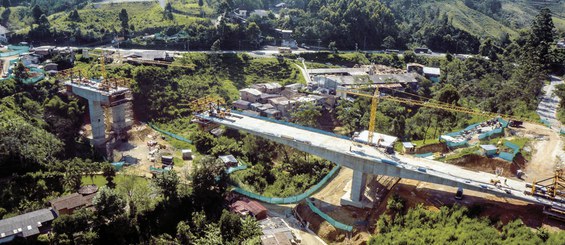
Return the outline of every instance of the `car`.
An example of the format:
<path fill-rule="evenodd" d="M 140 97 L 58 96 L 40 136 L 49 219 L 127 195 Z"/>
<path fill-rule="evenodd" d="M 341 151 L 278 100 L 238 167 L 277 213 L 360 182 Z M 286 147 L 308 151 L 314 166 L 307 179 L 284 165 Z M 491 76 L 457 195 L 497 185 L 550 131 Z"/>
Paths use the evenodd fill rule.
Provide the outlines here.
<path fill-rule="evenodd" d="M 455 195 L 455 199 L 460 200 L 462 200 L 463 196 L 463 188 L 459 187 Z"/>

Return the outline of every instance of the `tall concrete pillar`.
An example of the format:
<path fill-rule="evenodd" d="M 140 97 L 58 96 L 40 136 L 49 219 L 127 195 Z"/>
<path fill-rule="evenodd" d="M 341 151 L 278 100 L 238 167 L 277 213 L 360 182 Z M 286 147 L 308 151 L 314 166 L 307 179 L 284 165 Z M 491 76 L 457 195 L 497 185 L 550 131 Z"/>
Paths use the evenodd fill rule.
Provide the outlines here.
<path fill-rule="evenodd" d="M 115 132 L 120 132 L 126 128 L 127 127 L 126 122 L 126 104 L 124 103 L 119 105 L 118 105 L 111 108 L 112 112 L 112 127 Z"/>
<path fill-rule="evenodd" d="M 105 142 L 105 128 L 104 115 L 104 111 L 101 105 L 100 101 L 89 100 L 89 111 L 92 130 L 93 140 L 93 144 L 96 146 L 102 146 Z"/>
<path fill-rule="evenodd" d="M 354 170 L 353 175 L 352 183 L 351 187 L 350 200 L 354 202 L 361 202 L 363 196 L 365 191 L 366 184 L 367 174 L 363 172 L 358 170 Z"/>

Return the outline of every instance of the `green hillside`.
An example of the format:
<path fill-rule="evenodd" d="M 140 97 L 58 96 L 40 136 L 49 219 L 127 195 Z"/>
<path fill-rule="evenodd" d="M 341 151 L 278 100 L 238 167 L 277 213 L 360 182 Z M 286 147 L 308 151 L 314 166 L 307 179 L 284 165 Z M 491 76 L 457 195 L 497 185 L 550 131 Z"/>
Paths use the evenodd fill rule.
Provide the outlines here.
<path fill-rule="evenodd" d="M 468 32 L 476 36 L 481 37 L 489 36 L 499 38 L 506 32 L 512 37 L 516 37 L 521 29 L 527 28 L 540 9 L 545 6 L 550 9 L 554 17 L 553 20 L 559 33 L 565 33 L 565 2 L 558 0 L 551 2 L 532 1 L 520 0 L 516 1 L 512 0 L 427 0 L 414 1 L 410 0 L 388 0 L 388 6 L 394 11 L 397 18 L 402 18 L 406 23 L 421 21 L 419 18 L 412 18 L 423 11 L 428 11 L 437 17 L 444 16 L 449 17 L 449 21 L 454 27 Z"/>

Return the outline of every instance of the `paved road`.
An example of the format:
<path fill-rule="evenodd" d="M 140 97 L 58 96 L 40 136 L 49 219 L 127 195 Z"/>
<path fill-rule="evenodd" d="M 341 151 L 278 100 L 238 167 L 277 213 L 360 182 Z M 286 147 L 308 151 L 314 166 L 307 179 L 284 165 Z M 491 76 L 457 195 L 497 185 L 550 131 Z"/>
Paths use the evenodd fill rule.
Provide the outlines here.
<path fill-rule="evenodd" d="M 543 88 L 544 94 L 541 99 L 541 101 L 536 111 L 539 116 L 543 119 L 549 121 L 553 128 L 557 130 L 561 129 L 561 123 L 557 118 L 557 110 L 559 106 L 560 98 L 554 94 L 555 87 L 556 85 L 564 83 L 560 78 L 555 76 L 550 76 L 550 84 L 544 86 Z"/>
<path fill-rule="evenodd" d="M 331 136 L 300 128 L 259 119 L 241 115 L 237 117 L 231 117 L 227 120 L 212 117 L 202 114 L 201 117 L 232 128 L 243 130 L 285 139 L 290 139 L 299 142 L 305 142 L 310 145 L 326 149 L 339 154 L 348 154 L 358 158 L 376 162 L 385 159 L 391 160 L 390 156 L 385 154 L 376 148 L 371 146 L 359 144 L 347 139 Z M 496 195 L 507 197 L 505 190 L 510 190 L 513 196 L 519 199 L 535 203 L 546 204 L 553 203 L 546 199 L 523 194 L 527 189 L 524 181 L 520 181 L 509 179 L 507 181 L 507 185 L 497 186 L 490 184 L 490 179 L 498 179 L 503 183 L 505 178 L 500 178 L 493 174 L 465 169 L 455 165 L 447 164 L 442 162 L 409 156 L 398 155 L 394 161 L 400 163 L 398 168 L 416 171 L 420 168 L 426 168 L 425 174 L 462 183 L 479 188 L 485 192 Z"/>

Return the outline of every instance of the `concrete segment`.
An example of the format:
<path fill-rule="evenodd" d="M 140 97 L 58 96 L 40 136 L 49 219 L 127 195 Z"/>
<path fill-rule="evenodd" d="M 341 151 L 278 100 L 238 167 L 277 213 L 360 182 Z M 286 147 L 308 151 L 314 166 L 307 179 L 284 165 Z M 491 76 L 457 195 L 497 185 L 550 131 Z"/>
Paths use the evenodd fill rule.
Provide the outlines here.
<path fill-rule="evenodd" d="M 564 206 L 543 198 L 523 194 L 526 189 L 525 182 L 508 179 L 506 186 L 497 186 L 490 183 L 490 179 L 498 179 L 499 177 L 493 174 L 468 170 L 455 165 L 447 164 L 442 162 L 409 156 L 399 155 L 394 157 L 385 154 L 375 147 L 359 144 L 352 141 L 291 126 L 281 124 L 246 116 L 240 115 L 226 119 L 211 117 L 207 114 L 201 114 L 199 117 L 236 129 L 248 132 L 254 135 L 268 139 L 323 158 L 359 172 L 376 175 L 384 175 L 410 179 L 473 190 L 493 194 L 497 196 L 508 197 L 546 205 Z M 358 194 L 350 194 L 356 197 Z M 355 188 L 359 188 L 358 184 Z"/>
<path fill-rule="evenodd" d="M 105 144 L 105 128 L 104 115 L 104 111 L 99 101 L 89 100 L 89 111 L 92 130 L 93 140 L 93 145 L 98 146 Z"/>

